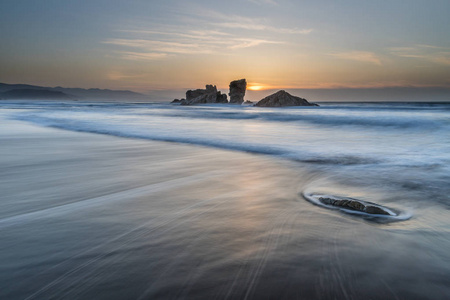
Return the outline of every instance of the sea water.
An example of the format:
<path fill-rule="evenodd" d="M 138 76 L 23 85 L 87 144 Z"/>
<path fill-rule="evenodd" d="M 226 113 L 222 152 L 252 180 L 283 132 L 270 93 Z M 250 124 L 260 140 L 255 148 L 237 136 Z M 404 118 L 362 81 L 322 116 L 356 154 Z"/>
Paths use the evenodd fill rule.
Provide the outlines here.
<path fill-rule="evenodd" d="M 228 150 L 226 160 L 230 166 L 240 164 L 231 157 L 247 153 L 282 165 L 291 171 L 280 171 L 275 167 L 260 167 L 260 188 L 264 190 L 259 199 L 242 204 L 243 195 L 226 191 L 211 199 L 203 195 L 185 211 L 167 210 L 170 201 L 153 203 L 160 226 L 202 220 L 189 233 L 179 228 L 165 229 L 172 237 L 155 235 L 154 229 L 141 232 L 147 225 L 136 211 L 129 219 L 136 223 L 135 231 L 112 233 L 110 243 L 125 237 L 137 246 L 122 256 L 131 262 L 107 259 L 111 253 L 102 251 L 71 257 L 89 265 L 94 277 L 80 275 L 74 277 L 79 281 L 96 278 L 88 288 L 68 288 L 64 278 L 79 270 L 71 264 L 67 272 L 42 284 L 45 289 L 31 290 L 26 296 L 37 298 L 47 295 L 76 295 L 102 295 L 102 291 L 116 288 L 103 286 L 122 280 L 121 275 L 106 276 L 110 266 L 116 264 L 129 271 L 143 287 L 133 289 L 140 298 L 259 298 L 265 296 L 276 298 L 356 299 L 370 296 L 374 299 L 402 299 L 423 298 L 444 299 L 450 296 L 450 257 L 447 253 L 450 246 L 450 105 L 443 103 L 324 103 L 319 107 L 260 108 L 251 106 L 219 105 L 186 106 L 152 103 L 143 104 L 123 103 L 2 101 L 0 105 L 0 118 L 69 131 L 115 136 L 131 144 L 150 140 L 200 146 L 199 151 Z M 318 193 L 363 199 L 393 209 L 403 217 L 387 222 L 350 215 L 312 205 L 302 197 L 302 193 Z M 113 196 L 98 195 L 85 202 L 76 202 L 15 215 L 11 213 L 0 220 L 0 231 L 25 221 L 30 227 L 34 221 L 43 219 L 46 213 L 58 216 L 108 203 L 115 205 L 130 194 L 120 193 Z M 242 208 L 252 212 L 247 218 L 265 222 L 254 234 L 244 231 L 245 242 L 235 231 L 240 229 L 227 223 L 242 217 Z M 205 247 L 219 247 L 211 243 L 208 227 L 214 228 L 224 248 L 206 252 Z M 147 244 L 141 238 L 156 239 L 157 249 L 145 254 Z M 139 197 L 159 187 L 151 187 L 133 191 L 131 197 Z M 233 184 L 249 188 L 245 178 L 240 178 Z M 144 261 L 154 272 L 136 267 Z M 196 249 L 192 257 L 182 250 L 187 248 Z M 102 263 L 93 268 L 92 254 Z M 15 237 L 13 232 L 7 235 L 9 239 L 20 238 L 23 232 Z M 39 258 L 32 258 L 29 264 L 40 264 Z M 247 172 L 249 178 L 258 173 L 256 169 Z M 178 203 L 177 196 L 171 195 L 173 204 Z M 289 203 L 279 202 L 280 198 L 293 200 Z M 97 250 L 94 242 L 87 248 Z M 133 292 L 121 287 L 125 294 Z M 127 297 L 119 292 L 118 299 Z M 210 156 L 206 161 L 214 164 Z"/>
<path fill-rule="evenodd" d="M 435 103 L 356 103 L 324 104 L 320 107 L 259 108 L 228 105 L 190 106 L 155 104 L 85 103 L 48 103 L 4 104 L 2 108 L 8 108 L 8 117 L 33 123 L 68 130 L 96 133 L 124 137 L 191 144 L 267 155 L 303 163 L 311 168 L 325 169 L 342 177 L 343 181 L 365 181 L 369 185 L 385 184 L 390 188 L 409 188 L 447 206 L 450 177 L 450 105 Z"/>

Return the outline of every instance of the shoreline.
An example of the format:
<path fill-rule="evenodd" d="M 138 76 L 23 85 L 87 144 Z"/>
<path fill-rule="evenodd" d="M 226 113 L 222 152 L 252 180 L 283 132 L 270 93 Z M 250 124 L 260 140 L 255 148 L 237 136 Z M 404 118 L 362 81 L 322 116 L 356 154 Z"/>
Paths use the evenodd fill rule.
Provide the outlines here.
<path fill-rule="evenodd" d="M 313 188 L 330 188 L 344 193 L 365 193 L 361 190 L 338 185 L 324 172 L 312 170 L 299 163 L 273 157 L 176 143 L 134 139 L 41 127 L 19 121 L 5 120 L 0 131 L 0 189 L 3 195 L 0 204 L 0 298 L 10 299 L 69 298 L 122 299 L 212 298 L 257 298 L 265 297 L 290 299 L 300 296 L 310 299 L 329 299 L 345 297 L 383 299 L 395 297 L 409 299 L 430 298 L 439 299 L 450 292 L 442 277 L 450 268 L 441 261 L 447 257 L 448 241 L 445 225 L 426 217 L 427 210 L 421 210 L 419 218 L 387 225 L 370 223 L 361 219 L 318 207 L 302 199 L 298 193 Z M 435 212 L 430 217 L 446 217 Z"/>
<path fill-rule="evenodd" d="M 120 168 L 131 167 L 137 167 L 139 172 L 146 173 L 147 177 L 145 182 L 138 176 L 128 174 L 126 177 L 116 178 L 113 182 L 108 184 L 114 194 L 121 185 L 119 181 L 124 180 L 123 186 L 129 185 L 133 188 L 159 182 L 175 176 L 185 177 L 196 176 L 197 172 L 204 173 L 224 172 L 233 173 L 240 165 L 239 161 L 248 161 L 252 164 L 261 163 L 267 163 L 273 166 L 277 165 L 282 166 L 293 162 L 283 158 L 236 150 L 222 149 L 216 147 L 167 141 L 162 141 L 119 136 L 41 126 L 22 121 L 2 120 L 5 127 L 14 128 L 14 131 L 0 131 L 0 138 L 3 142 L 1 154 L 2 158 L 0 162 L 6 172 L 21 167 L 28 166 L 32 168 L 36 167 L 35 173 L 54 165 L 59 173 L 71 177 L 78 173 L 88 172 L 98 173 L 88 169 L 100 169 L 116 163 L 126 164 Z M 160 174 L 161 178 L 150 179 L 162 169 L 167 171 Z M 73 161 L 85 165 L 75 169 Z M 29 180 L 39 180 L 37 173 L 33 178 L 25 178 Z M 236 166 L 230 166 L 228 162 L 232 160 L 236 162 Z M 49 181 L 58 181 L 57 175 L 55 178 L 48 178 Z M 29 176 L 31 170 L 27 170 L 23 175 Z M 39 143 L 35 148 L 34 144 L 39 138 Z M 106 191 L 99 189 L 96 193 L 101 193 Z M 7 173 L 2 175 L 7 177 Z"/>

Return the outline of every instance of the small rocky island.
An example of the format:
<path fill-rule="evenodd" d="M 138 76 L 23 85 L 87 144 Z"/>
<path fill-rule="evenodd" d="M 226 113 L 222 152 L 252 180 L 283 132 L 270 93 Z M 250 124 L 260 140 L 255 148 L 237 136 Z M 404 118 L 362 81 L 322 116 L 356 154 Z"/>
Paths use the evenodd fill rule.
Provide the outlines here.
<path fill-rule="evenodd" d="M 217 90 L 216 86 L 210 85 L 206 85 L 206 88 L 204 89 L 188 90 L 186 93 L 186 98 L 180 100 L 176 99 L 171 103 L 175 103 L 179 102 L 182 105 L 193 105 L 197 104 L 216 103 L 228 103 L 227 96 L 226 94 L 221 94 L 221 92 Z"/>
<path fill-rule="evenodd" d="M 262 107 L 272 107 L 293 106 L 319 106 L 314 103 L 309 103 L 306 99 L 294 96 L 283 90 L 277 92 L 264 98 L 255 104 L 255 106 Z"/>
<path fill-rule="evenodd" d="M 171 103 L 183 105 L 210 104 L 215 103 L 244 104 L 246 105 L 254 103 L 248 100 L 244 102 L 244 98 L 247 84 L 246 79 L 241 79 L 230 82 L 229 86 L 230 92 L 229 91 L 230 100 L 228 103 L 227 95 L 217 91 L 216 85 L 206 85 L 205 89 L 188 90 L 186 93 L 186 98 L 180 99 L 174 99 Z M 272 107 L 295 106 L 318 106 L 317 104 L 308 102 L 307 100 L 290 94 L 283 90 L 280 91 L 268 96 L 257 102 L 254 106 L 263 107 Z"/>

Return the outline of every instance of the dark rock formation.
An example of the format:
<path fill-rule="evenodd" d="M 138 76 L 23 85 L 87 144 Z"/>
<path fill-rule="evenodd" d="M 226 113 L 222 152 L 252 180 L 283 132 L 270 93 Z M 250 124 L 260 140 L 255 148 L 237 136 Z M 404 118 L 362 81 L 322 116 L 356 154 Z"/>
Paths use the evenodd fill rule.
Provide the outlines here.
<path fill-rule="evenodd" d="M 181 101 L 181 105 L 192 105 L 196 104 L 215 103 L 228 103 L 227 96 L 226 94 L 221 94 L 221 92 L 217 90 L 216 86 L 210 85 L 206 85 L 206 89 L 188 90 L 186 93 L 186 99 Z"/>
<path fill-rule="evenodd" d="M 170 103 L 178 104 L 176 103 L 181 103 L 186 100 L 183 98 L 181 99 L 175 99 Z"/>
<path fill-rule="evenodd" d="M 281 90 L 277 92 L 264 98 L 255 104 L 255 106 L 264 107 L 272 107 L 293 106 L 318 106 L 317 104 L 311 103 L 310 103 L 305 99 L 298 97 L 292 95 L 283 90 Z"/>
<path fill-rule="evenodd" d="M 229 89 L 230 87 L 229 97 L 230 95 L 230 103 L 241 104 L 244 102 L 244 98 L 246 89 L 247 82 L 246 84 L 246 79 L 239 79 L 241 80 L 237 80 L 230 82 Z"/>
<path fill-rule="evenodd" d="M 221 94 L 220 90 L 217 94 L 217 98 L 216 102 L 219 103 L 228 103 L 227 95 L 225 94 Z"/>
<path fill-rule="evenodd" d="M 319 201 L 326 205 L 328 205 L 342 208 L 352 210 L 363 212 L 370 214 L 391 215 L 391 213 L 386 209 L 382 207 L 372 203 L 354 199 L 349 198 L 345 199 L 337 199 L 321 197 L 320 196 Z"/>
<path fill-rule="evenodd" d="M 216 86 L 210 85 L 206 85 L 206 89 L 204 89 L 188 90 L 186 93 L 186 101 L 190 102 L 190 101 L 201 96 L 208 95 L 208 96 L 213 95 L 217 92 Z"/>
<path fill-rule="evenodd" d="M 255 104 L 252 102 L 253 101 L 248 100 L 247 100 L 242 104 L 247 105 Z"/>
<path fill-rule="evenodd" d="M 302 195 L 305 199 L 313 204 L 326 208 L 340 211 L 344 213 L 363 218 L 368 221 L 380 223 L 387 223 L 407 220 L 411 218 L 411 214 L 402 212 L 396 209 L 392 209 L 388 207 L 379 204 L 357 199 L 326 194 L 318 194 L 306 192 L 303 192 Z"/>

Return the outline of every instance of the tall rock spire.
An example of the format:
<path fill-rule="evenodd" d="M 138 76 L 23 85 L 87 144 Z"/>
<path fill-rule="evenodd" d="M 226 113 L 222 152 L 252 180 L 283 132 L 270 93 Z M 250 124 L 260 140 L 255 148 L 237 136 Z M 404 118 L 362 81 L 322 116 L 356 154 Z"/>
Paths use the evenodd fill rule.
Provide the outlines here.
<path fill-rule="evenodd" d="M 229 89 L 230 87 L 229 97 L 230 95 L 230 103 L 241 104 L 244 102 L 244 98 L 246 89 L 247 82 L 246 84 L 246 79 L 239 79 L 241 80 L 237 80 L 230 82 Z"/>

